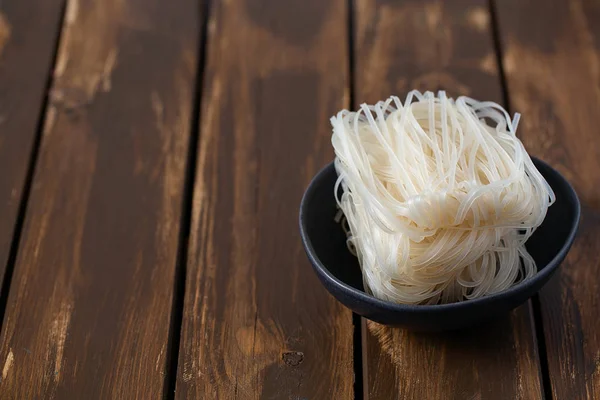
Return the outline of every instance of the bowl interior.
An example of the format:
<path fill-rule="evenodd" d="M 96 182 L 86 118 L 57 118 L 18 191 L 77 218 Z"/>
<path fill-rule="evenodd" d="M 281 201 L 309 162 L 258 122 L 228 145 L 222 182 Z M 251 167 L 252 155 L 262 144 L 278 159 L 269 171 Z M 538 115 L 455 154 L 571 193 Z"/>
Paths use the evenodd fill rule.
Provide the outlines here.
<path fill-rule="evenodd" d="M 314 254 L 321 264 L 338 280 L 360 291 L 364 291 L 358 259 L 349 252 L 346 246 L 346 237 L 340 226 L 334 219 L 337 211 L 336 204 L 333 194 L 333 189 L 337 176 L 332 162 L 315 179 L 311 185 L 311 189 L 304 201 L 302 212 L 307 236 L 311 243 Z M 534 163 L 553 189 L 557 198 L 556 202 L 549 208 L 548 213 L 543 223 L 525 245 L 536 262 L 538 272 L 545 268 L 559 254 L 574 232 L 579 216 L 579 205 L 576 195 L 571 187 L 561 175 L 546 164 L 537 159 L 533 159 Z"/>

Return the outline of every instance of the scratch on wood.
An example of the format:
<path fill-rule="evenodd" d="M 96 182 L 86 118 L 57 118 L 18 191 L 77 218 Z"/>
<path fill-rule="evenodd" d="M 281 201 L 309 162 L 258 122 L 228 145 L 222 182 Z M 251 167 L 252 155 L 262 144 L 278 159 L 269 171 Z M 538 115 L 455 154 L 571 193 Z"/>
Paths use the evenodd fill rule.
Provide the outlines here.
<path fill-rule="evenodd" d="M 184 371 L 182 375 L 182 378 L 185 383 L 189 382 L 193 377 L 192 373 L 188 371 Z"/>
<path fill-rule="evenodd" d="M 164 351 L 164 346 L 159 353 L 156 360 L 155 367 L 156 371 L 162 370 L 161 369 L 162 364 L 161 361 Z"/>
<path fill-rule="evenodd" d="M 155 124 L 156 128 L 160 135 L 163 139 L 163 152 L 164 150 L 164 146 L 168 146 L 170 139 L 168 125 L 165 121 L 164 112 L 164 105 L 162 99 L 157 91 L 152 91 L 150 97 L 150 101 L 153 113 L 155 117 Z M 143 169 L 144 163 L 142 158 L 136 158 L 135 163 L 135 170 L 140 171 Z M 164 177 L 166 179 L 170 178 L 168 172 Z M 168 154 L 168 147 L 165 152 L 165 154 Z"/>
<path fill-rule="evenodd" d="M 164 107 L 159 95 L 156 91 L 153 91 L 150 98 L 152 106 L 156 119 L 157 128 L 162 132 L 164 121 L 163 117 L 164 113 Z"/>
<path fill-rule="evenodd" d="M 57 87 L 70 92 L 80 92 L 85 93 L 85 103 L 90 105 L 98 91 L 108 92 L 111 87 L 111 76 L 117 62 L 118 51 L 116 47 L 116 30 L 105 29 L 102 20 L 108 16 L 89 18 L 88 15 L 104 15 L 110 13 L 118 13 L 121 5 L 120 1 L 102 2 L 98 3 L 93 10 L 80 10 L 79 0 L 69 0 L 65 18 L 66 22 L 62 34 L 59 52 L 54 71 L 54 76 L 57 81 Z M 87 31 L 94 32 L 95 37 L 103 37 L 103 40 L 82 40 Z M 66 72 L 68 76 L 69 85 L 58 79 L 64 77 Z M 86 12 L 80 15 L 80 11 Z"/>
<path fill-rule="evenodd" d="M 69 0 L 67 6 L 66 14 L 65 16 L 66 22 L 67 24 L 71 24 L 75 22 L 78 16 L 79 8 L 79 0 Z"/>
<path fill-rule="evenodd" d="M 1 55 L 5 45 L 10 37 L 11 33 L 11 27 L 8 21 L 4 15 L 4 14 L 0 12 L 0 55 Z"/>
<path fill-rule="evenodd" d="M 516 68 L 515 65 L 516 64 L 515 59 L 515 54 L 512 50 L 513 48 L 509 46 L 507 50 L 505 50 L 505 54 L 503 60 L 503 66 L 506 73 L 506 74 L 510 74 L 514 72 Z"/>
<path fill-rule="evenodd" d="M 117 61 L 117 50 L 113 48 L 107 54 L 102 70 L 98 72 L 94 71 L 90 76 L 89 82 L 86 86 L 85 91 L 87 95 L 86 103 L 91 104 L 96 94 L 99 89 L 107 93 L 111 87 L 111 76 Z"/>
<path fill-rule="evenodd" d="M 50 213 L 44 213 L 41 219 L 37 228 L 37 235 L 33 243 L 33 250 L 30 254 L 32 255 L 31 262 L 37 262 L 42 248 L 42 244 L 47 232 L 50 218 Z"/>
<path fill-rule="evenodd" d="M 258 310 L 255 310 L 254 327 L 252 345 L 252 351 L 251 351 L 253 358 L 255 355 L 256 335 L 256 331 L 258 320 Z"/>
<path fill-rule="evenodd" d="M 57 59 L 53 74 L 55 78 L 59 78 L 63 75 L 66 70 L 69 60 L 69 53 L 65 52 Z"/>
<path fill-rule="evenodd" d="M 112 72 L 116 64 L 117 60 L 118 51 L 116 49 L 112 49 L 109 53 L 107 57 L 105 62 L 101 80 L 102 84 L 102 91 L 106 92 L 110 91 L 111 87 L 111 80 Z"/>
<path fill-rule="evenodd" d="M 12 350 L 13 349 L 10 349 L 2 371 L 2 379 L 5 380 L 14 362 L 14 356 Z"/>
<path fill-rule="evenodd" d="M 496 56 L 492 53 L 489 53 L 481 60 L 480 67 L 483 71 L 488 73 L 491 74 L 496 74 L 497 72 Z"/>
<path fill-rule="evenodd" d="M 593 382 L 597 381 L 596 380 L 596 376 L 600 374 L 600 350 L 598 351 L 597 351 L 595 356 L 593 359 L 593 363 L 591 373 L 589 373 L 587 380 Z"/>
<path fill-rule="evenodd" d="M 472 27 L 477 30 L 481 32 L 485 32 L 488 28 L 489 24 L 489 15 L 486 9 L 482 7 L 475 7 L 468 11 L 467 20 Z"/>
<path fill-rule="evenodd" d="M 66 28 L 74 24 L 78 16 L 79 10 L 79 0 L 67 0 L 67 8 L 65 12 L 65 22 Z M 61 54 L 58 58 L 54 70 L 54 77 L 57 78 L 61 77 L 65 72 L 70 59 L 68 51 L 61 51 Z M 68 43 L 70 35 L 69 33 L 69 29 L 65 29 L 62 41 Z"/>
<path fill-rule="evenodd" d="M 390 356 L 390 357 L 394 362 L 394 344 L 393 331 L 385 326 L 369 321 L 367 321 L 367 327 L 370 332 L 378 341 L 383 351 Z"/>
<path fill-rule="evenodd" d="M 429 3 L 425 5 L 426 12 L 425 14 L 426 22 L 428 27 L 431 32 L 435 32 L 439 29 L 442 18 L 442 4 L 437 2 L 433 3 Z"/>
<path fill-rule="evenodd" d="M 72 304 L 64 302 L 61 306 L 58 314 L 53 321 L 49 338 L 50 338 L 50 346 L 55 348 L 56 353 L 55 358 L 55 371 L 54 378 L 57 383 L 59 381 L 66 338 L 72 311 Z"/>

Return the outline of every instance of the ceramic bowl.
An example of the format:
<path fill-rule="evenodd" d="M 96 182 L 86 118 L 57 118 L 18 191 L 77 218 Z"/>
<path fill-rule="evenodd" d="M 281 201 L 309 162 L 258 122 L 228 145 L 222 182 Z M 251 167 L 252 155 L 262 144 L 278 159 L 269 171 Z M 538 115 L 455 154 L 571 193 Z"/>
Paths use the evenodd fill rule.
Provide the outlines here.
<path fill-rule="evenodd" d="M 355 313 L 382 324 L 399 326 L 418 331 L 441 331 L 468 327 L 499 316 L 522 304 L 541 289 L 556 271 L 568 252 L 573 242 L 578 228 L 580 215 L 580 203 L 574 190 L 562 175 L 543 161 L 533 159 L 536 166 L 555 192 L 557 200 L 549 209 L 545 220 L 526 244 L 527 249 L 535 260 L 538 270 L 534 277 L 499 293 L 457 303 L 437 305 L 403 305 L 377 299 L 364 291 L 358 260 L 347 249 L 345 236 L 340 225 L 333 220 L 337 211 L 333 191 L 337 175 L 332 162 L 316 175 L 305 192 L 300 207 L 300 229 L 302 241 L 310 262 L 324 287 L 338 300 Z"/>

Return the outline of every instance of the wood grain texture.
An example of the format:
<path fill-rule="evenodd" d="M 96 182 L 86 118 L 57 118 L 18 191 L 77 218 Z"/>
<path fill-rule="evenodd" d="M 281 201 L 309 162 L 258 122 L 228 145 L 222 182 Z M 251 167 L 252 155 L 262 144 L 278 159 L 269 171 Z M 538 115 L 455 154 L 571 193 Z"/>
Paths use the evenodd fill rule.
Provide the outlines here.
<path fill-rule="evenodd" d="M 8 399 L 154 399 L 162 397 L 166 370 L 166 359 L 187 150 L 190 131 L 197 54 L 198 10 L 196 0 L 179 1 L 176 7 L 161 0 L 122 1 L 69 0 L 41 146 L 0 343 L 0 397 Z"/>
<path fill-rule="evenodd" d="M 600 150 L 598 144 L 598 126 L 600 122 L 600 3 L 596 1 L 537 1 L 505 0 L 497 2 L 498 18 L 504 50 L 504 68 L 506 72 L 512 108 L 523 114 L 519 128 L 525 145 L 531 153 L 543 159 L 559 170 L 574 185 L 582 204 L 582 214 L 579 235 L 559 273 L 541 293 L 540 301 L 552 393 L 553 399 L 600 399 L 600 305 L 600 281 L 598 251 L 600 244 Z M 539 17 L 529 18 L 535 12 Z"/>
<path fill-rule="evenodd" d="M 22 198 L 27 171 L 45 96 L 46 84 L 50 71 L 55 48 L 55 42 L 60 26 L 60 19 L 64 0 L 21 0 L 19 1 L 0 2 L 0 286 L 4 277 L 20 202 Z"/>
<path fill-rule="evenodd" d="M 501 89 L 491 31 L 487 2 L 478 0 L 452 1 L 374 1 L 358 0 L 356 10 L 357 31 L 356 58 L 356 101 L 372 103 L 394 94 L 404 97 L 410 89 L 429 90 L 445 89 L 450 96 L 467 95 L 484 100 L 501 101 Z M 514 311 L 511 315 L 494 323 L 463 332 L 435 334 L 416 334 L 363 321 L 363 359 L 365 382 L 365 399 L 541 399 L 539 364 L 532 326 L 530 306 L 527 304 Z"/>
<path fill-rule="evenodd" d="M 185 303 L 176 390 L 177 399 L 353 399 L 352 314 L 326 293 L 312 271 L 302 249 L 298 229 L 298 206 L 304 189 L 315 172 L 333 158 L 330 139 L 329 117 L 348 103 L 346 3 L 342 0 L 268 0 L 233 0 L 214 3 L 209 22 L 208 50 L 204 92 L 202 98 L 201 128 L 185 294 Z"/>

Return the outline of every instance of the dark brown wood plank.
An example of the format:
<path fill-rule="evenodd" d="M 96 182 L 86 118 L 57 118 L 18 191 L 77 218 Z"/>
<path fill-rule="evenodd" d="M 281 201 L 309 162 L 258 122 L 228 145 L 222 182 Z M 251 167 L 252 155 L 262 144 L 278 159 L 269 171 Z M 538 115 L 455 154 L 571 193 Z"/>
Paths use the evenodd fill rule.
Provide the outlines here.
<path fill-rule="evenodd" d="M 51 69 L 64 0 L 20 0 L 0 2 L 0 287 L 5 276 L 5 269 L 8 261 L 12 238 L 25 183 L 28 168 L 44 100 L 47 82 Z"/>
<path fill-rule="evenodd" d="M 356 59 L 356 102 L 373 103 L 394 93 L 403 98 L 410 89 L 429 90 L 445 89 L 452 97 L 464 95 L 501 102 L 501 90 L 487 2 L 482 0 L 445 1 L 358 1 L 356 10 L 357 32 Z M 390 328 L 366 320 L 363 325 L 365 392 L 366 399 L 539 399 L 541 395 L 539 367 L 529 305 L 525 305 L 503 319 L 468 331 L 436 334 L 417 334 Z"/>
<path fill-rule="evenodd" d="M 207 65 L 202 103 L 201 128 L 186 284 L 182 334 L 176 392 L 177 398 L 220 399 L 353 399 L 352 332 L 352 314 L 326 293 L 312 271 L 301 247 L 298 229 L 298 207 L 303 190 L 315 172 L 333 158 L 330 139 L 329 117 L 348 103 L 346 3 L 342 0 L 233 0 L 226 2 L 214 2 L 209 24 Z"/>
<path fill-rule="evenodd" d="M 0 345 L 1 391 L 3 399 L 89 399 L 157 399 L 163 394 L 167 363 L 166 359 L 188 142 L 190 131 L 198 42 L 198 8 L 195 0 L 172 3 L 159 0 L 120 1 L 69 0 L 50 101 L 22 239 L 15 268 Z"/>
<path fill-rule="evenodd" d="M 600 1 L 567 0 L 539 1 L 504 0 L 497 3 L 499 25 L 504 49 L 504 63 L 512 108 L 522 113 L 520 127 L 525 145 L 533 154 L 547 161 L 563 173 L 575 187 L 582 203 L 582 214 L 579 235 L 559 273 L 540 294 L 541 313 L 543 325 L 552 395 L 553 399 L 600 399 L 600 308 L 598 260 L 597 253 L 600 246 L 600 147 L 598 143 L 598 132 L 600 100 L 599 68 L 600 56 Z"/>

